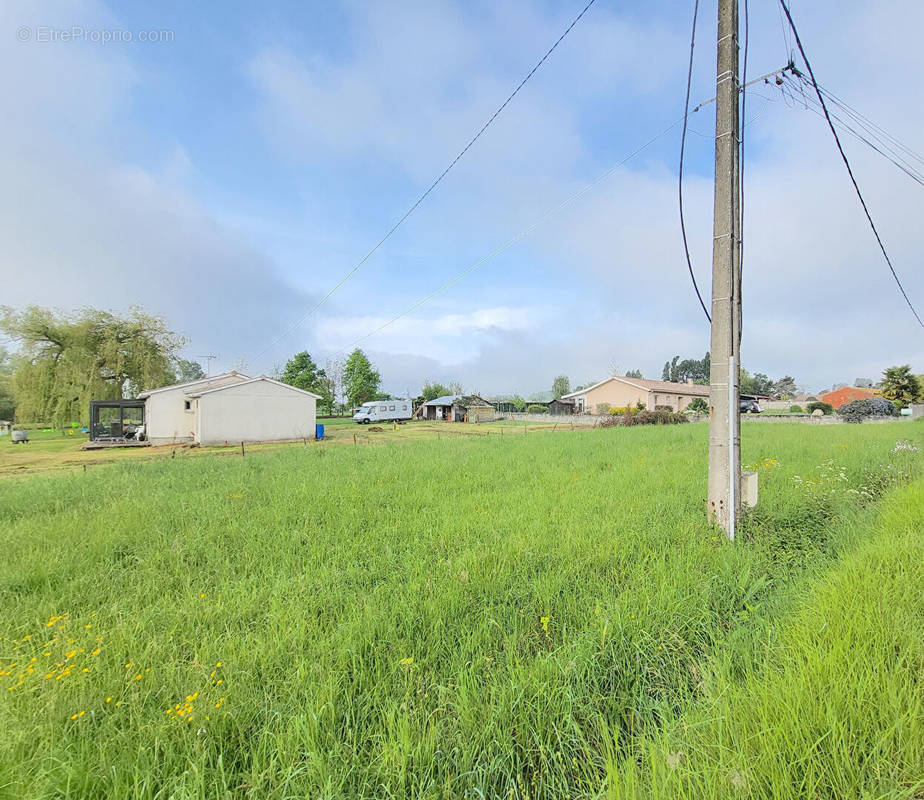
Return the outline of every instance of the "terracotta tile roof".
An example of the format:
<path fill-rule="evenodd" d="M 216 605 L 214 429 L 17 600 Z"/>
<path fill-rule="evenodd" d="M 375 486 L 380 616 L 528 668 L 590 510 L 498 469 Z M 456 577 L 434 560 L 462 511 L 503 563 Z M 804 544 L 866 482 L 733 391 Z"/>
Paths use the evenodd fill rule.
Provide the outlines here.
<path fill-rule="evenodd" d="M 870 398 L 876 396 L 872 390 L 856 387 L 847 386 L 822 395 L 819 399 L 823 402 L 828 403 L 836 409 L 845 404 L 854 400 Z"/>

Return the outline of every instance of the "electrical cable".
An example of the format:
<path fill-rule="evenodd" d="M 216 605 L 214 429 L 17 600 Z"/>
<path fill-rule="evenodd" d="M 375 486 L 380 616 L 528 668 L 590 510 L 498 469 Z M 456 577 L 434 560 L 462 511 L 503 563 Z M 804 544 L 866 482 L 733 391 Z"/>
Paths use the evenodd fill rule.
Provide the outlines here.
<path fill-rule="evenodd" d="M 894 146 L 903 151 L 913 159 L 924 165 L 924 158 L 919 154 L 894 137 L 870 119 L 839 98 L 820 84 L 819 88 L 824 95 L 860 124 L 872 131 L 876 131 L 884 140 L 891 142 Z"/>
<path fill-rule="evenodd" d="M 654 143 L 664 137 L 685 120 L 680 118 L 668 126 L 582 188 L 545 212 L 528 227 L 424 297 L 418 300 L 396 316 L 355 340 L 351 344 L 332 353 L 330 357 L 344 353 L 403 318 L 436 296 L 450 288 L 492 259 L 505 251 L 532 232 L 546 219 L 585 194 Z M 695 113 L 701 108 L 714 102 L 715 98 L 702 102 L 686 114 L 685 118 Z M 752 81 L 752 84 L 782 73 L 782 69 L 767 74 Z M 760 115 L 758 115 L 745 124 L 752 124 Z"/>
<path fill-rule="evenodd" d="M 539 217 L 534 223 L 427 295 L 414 303 L 396 316 L 355 340 L 349 345 L 334 352 L 328 357 L 333 357 L 353 348 L 365 340 L 393 324 L 444 291 L 450 288 L 490 260 L 499 255 L 536 229 L 542 221 L 580 197 L 655 142 L 662 138 L 684 121 L 682 117 L 643 144 L 630 154 L 611 167 L 591 182 Z M 749 82 L 753 84 L 783 73 L 784 68 L 766 74 Z M 686 116 L 687 117 L 715 101 L 715 97 L 697 104 Z M 759 114 L 744 124 L 749 125 L 759 118 Z"/>
<path fill-rule="evenodd" d="M 683 193 L 683 172 L 687 123 L 690 114 L 689 103 L 691 88 L 695 42 L 695 35 L 699 0 L 694 0 L 694 7 L 690 46 L 690 52 L 686 85 L 685 104 L 681 137 L 678 177 L 678 195 L 680 224 L 685 255 L 689 273 L 696 295 L 707 319 L 711 323 L 711 316 L 704 301 L 697 282 L 693 268 L 689 248 L 684 216 Z"/>
<path fill-rule="evenodd" d="M 448 289 L 537 229 L 543 221 L 585 194 L 654 143 L 664 137 L 684 120 L 678 119 L 582 188 L 572 194 L 555 206 L 547 210 L 530 225 L 485 256 L 386 322 L 360 337 L 347 346 L 334 352 L 334 356 L 352 349 L 360 343 L 383 330 L 409 314 L 439 294 Z"/>
<path fill-rule="evenodd" d="M 785 0 L 779 0 L 793 33 L 799 51 L 821 105 L 829 128 L 835 140 L 836 145 L 878 244 L 892 275 L 901 293 L 920 326 L 924 329 L 924 323 L 907 294 L 889 257 L 855 177 L 834 125 L 806 54 L 797 29 Z"/>
<path fill-rule="evenodd" d="M 451 162 L 375 245 L 324 295 L 305 314 L 273 340 L 265 347 L 253 356 L 254 360 L 258 359 L 270 349 L 297 329 L 328 299 L 354 275 L 368 260 L 397 230 L 421 204 L 456 164 L 477 141 L 560 44 L 596 1 L 589 0 L 580 12 L 511 93 Z"/>
<path fill-rule="evenodd" d="M 835 113 L 830 112 L 831 119 L 843 130 L 883 157 L 920 185 L 924 186 L 924 174 L 910 164 L 877 136 L 864 128 L 862 133 L 854 128 L 850 123 L 843 119 Z M 805 109 L 824 119 L 819 103 L 813 98 L 806 97 Z"/>

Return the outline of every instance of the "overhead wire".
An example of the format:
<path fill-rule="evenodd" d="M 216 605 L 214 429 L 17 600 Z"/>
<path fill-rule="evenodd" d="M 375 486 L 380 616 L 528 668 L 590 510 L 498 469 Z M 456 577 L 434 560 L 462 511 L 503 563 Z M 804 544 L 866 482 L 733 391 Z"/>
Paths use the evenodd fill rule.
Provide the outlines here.
<path fill-rule="evenodd" d="M 589 0 L 558 38 L 520 82 L 516 87 L 442 172 L 378 241 L 359 261 L 300 318 L 253 356 L 254 361 L 259 358 L 281 341 L 292 333 L 317 311 L 337 290 L 345 284 L 400 227 L 423 202 L 504 110 L 594 4 L 597 0 Z"/>
<path fill-rule="evenodd" d="M 924 157 L 913 150 L 886 131 L 877 124 L 834 94 L 823 86 L 819 85 L 820 91 L 832 102 L 863 126 L 875 131 L 884 139 L 890 142 L 897 148 L 905 152 L 908 156 L 924 165 Z"/>
<path fill-rule="evenodd" d="M 924 323 L 910 299 L 892 263 L 860 189 L 833 122 L 802 43 L 788 6 L 785 0 L 779 0 L 791 28 L 796 44 L 809 75 L 829 128 L 834 138 L 837 148 L 844 163 L 856 193 L 888 267 L 901 293 L 919 325 L 924 329 Z"/>
<path fill-rule="evenodd" d="M 694 7 L 691 31 L 690 46 L 683 121 L 680 149 L 678 175 L 678 194 L 679 216 L 684 251 L 689 273 L 696 296 L 708 321 L 711 323 L 711 316 L 700 291 L 692 264 L 689 248 L 684 215 L 683 188 L 683 174 L 685 151 L 685 146 L 688 118 L 690 114 L 689 107 L 695 45 L 695 37 L 699 0 L 694 0 Z"/>
<path fill-rule="evenodd" d="M 395 323 L 459 282 L 489 261 L 498 256 L 537 229 L 541 223 L 585 194 L 657 141 L 663 138 L 678 126 L 688 117 L 715 101 L 714 97 L 700 103 L 682 117 L 673 122 L 583 187 L 546 211 L 526 228 L 431 292 L 418 300 L 401 312 L 355 340 L 350 344 L 332 353 L 331 357 L 347 352 L 378 333 Z M 781 74 L 782 70 L 776 70 L 751 81 L 753 84 Z"/>
<path fill-rule="evenodd" d="M 880 138 L 866 129 L 859 131 L 849 122 L 833 112 L 829 112 L 831 118 L 839 128 L 867 146 L 887 160 L 918 184 L 924 186 L 924 174 L 911 164 Z M 805 101 L 805 109 L 814 113 L 824 119 L 820 104 L 813 98 L 803 96 Z"/>
<path fill-rule="evenodd" d="M 540 215 L 534 222 L 483 257 L 425 296 L 421 298 L 395 316 L 333 354 L 337 355 L 352 349 L 362 342 L 385 329 L 459 282 L 489 261 L 498 256 L 537 229 L 546 219 L 572 203 L 596 186 L 629 161 L 681 124 L 682 119 L 678 119 L 601 174 L 589 183 Z"/>

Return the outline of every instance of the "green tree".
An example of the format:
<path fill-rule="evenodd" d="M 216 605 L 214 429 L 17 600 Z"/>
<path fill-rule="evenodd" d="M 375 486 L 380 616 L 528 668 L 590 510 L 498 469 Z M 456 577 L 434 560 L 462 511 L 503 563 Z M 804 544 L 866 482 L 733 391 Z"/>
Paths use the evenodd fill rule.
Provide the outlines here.
<path fill-rule="evenodd" d="M 185 339 L 169 330 L 164 319 L 133 306 L 126 316 L 89 308 L 69 314 L 31 305 L 20 312 L 4 306 L 0 311 L 0 329 L 21 347 L 12 385 L 17 402 L 16 419 L 23 422 L 45 422 L 61 427 L 72 422 L 89 423 L 89 400 L 117 399 L 134 395 L 143 390 L 173 383 L 176 378 L 173 368 Z"/>
<path fill-rule="evenodd" d="M 176 381 L 180 383 L 184 383 L 196 381 L 206 377 L 201 365 L 196 361 L 181 359 L 177 359 L 176 364 Z"/>
<path fill-rule="evenodd" d="M 554 399 L 559 399 L 563 396 L 570 393 L 570 383 L 569 378 L 565 375 L 559 375 L 553 380 L 552 391 Z"/>
<path fill-rule="evenodd" d="M 748 395 L 754 394 L 754 380 L 748 371 L 743 367 L 739 367 L 739 394 Z"/>
<path fill-rule="evenodd" d="M 685 410 L 700 413 L 707 413 L 709 408 L 706 400 L 701 397 L 695 397 L 688 405 Z"/>
<path fill-rule="evenodd" d="M 762 373 L 755 373 L 753 377 L 753 394 L 758 395 L 770 395 L 773 388 L 773 381 L 766 375 Z"/>
<path fill-rule="evenodd" d="M 14 420 L 16 404 L 13 392 L 13 361 L 8 351 L 4 348 L 0 346 L 0 419 L 5 420 Z"/>
<path fill-rule="evenodd" d="M 451 390 L 446 386 L 438 382 L 431 382 L 428 380 L 424 385 L 421 391 L 421 395 L 424 403 L 446 395 L 452 394 Z"/>
<path fill-rule="evenodd" d="M 916 375 L 911 372 L 910 364 L 890 367 L 884 371 L 882 383 L 882 396 L 893 401 L 898 408 L 904 408 L 921 399 L 922 391 L 922 386 Z"/>
<path fill-rule="evenodd" d="M 707 351 L 703 359 L 680 359 L 679 355 L 665 363 L 662 373 L 662 380 L 673 382 L 685 382 L 689 379 L 698 384 L 708 384 L 710 377 L 710 355 Z"/>
<path fill-rule="evenodd" d="M 342 359 L 327 359 L 323 370 L 322 389 L 318 392 L 323 397 L 319 403 L 322 413 L 330 415 L 342 412 L 342 402 L 344 367 L 345 365 Z"/>
<path fill-rule="evenodd" d="M 794 379 L 790 376 L 786 375 L 773 383 L 770 394 L 779 399 L 786 399 L 793 396 L 799 392 Z"/>
<path fill-rule="evenodd" d="M 280 376 L 282 382 L 300 389 L 324 396 L 326 373 L 313 360 L 307 351 L 301 351 L 288 360 Z"/>
<path fill-rule="evenodd" d="M 641 371 L 637 369 L 627 371 L 625 377 L 632 378 L 641 379 L 645 379 Z"/>
<path fill-rule="evenodd" d="M 345 363 L 343 378 L 346 397 L 348 404 L 354 408 L 378 396 L 381 378 L 379 373 L 373 368 L 371 362 L 358 347 L 350 354 Z"/>

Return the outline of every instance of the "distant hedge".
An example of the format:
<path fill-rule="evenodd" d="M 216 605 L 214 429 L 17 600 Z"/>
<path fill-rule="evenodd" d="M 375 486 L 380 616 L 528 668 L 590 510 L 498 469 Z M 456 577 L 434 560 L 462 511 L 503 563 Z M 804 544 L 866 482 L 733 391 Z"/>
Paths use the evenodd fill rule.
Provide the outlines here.
<path fill-rule="evenodd" d="M 861 423 L 867 418 L 879 416 L 896 416 L 898 412 L 895 405 L 892 401 L 879 397 L 870 398 L 852 401 L 841 406 L 836 413 L 849 423 Z"/>
<path fill-rule="evenodd" d="M 600 427 L 647 425 L 668 425 L 689 423 L 689 418 L 686 414 L 665 410 L 650 411 L 646 410 L 635 413 L 609 417 L 600 422 Z"/>

